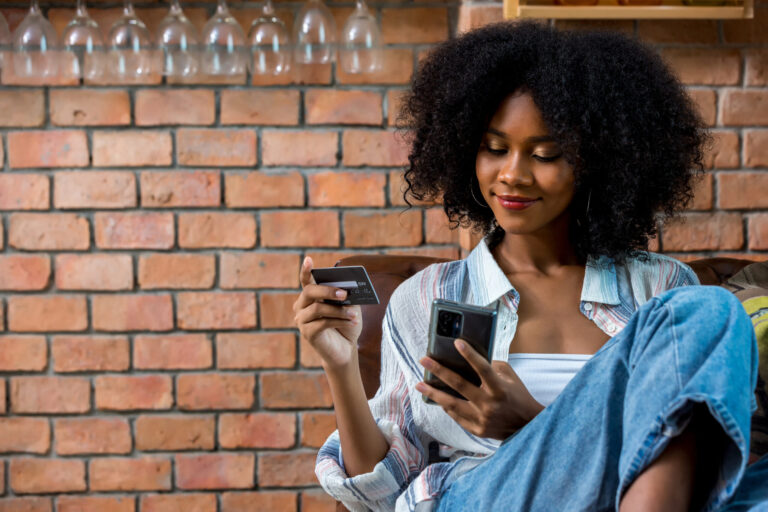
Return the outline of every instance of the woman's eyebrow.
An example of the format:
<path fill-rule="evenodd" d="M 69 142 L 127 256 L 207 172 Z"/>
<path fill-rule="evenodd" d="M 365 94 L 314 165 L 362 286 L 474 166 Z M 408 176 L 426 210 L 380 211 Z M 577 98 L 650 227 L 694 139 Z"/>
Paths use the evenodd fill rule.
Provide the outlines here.
<path fill-rule="evenodd" d="M 552 136 L 546 135 L 539 135 L 535 136 L 527 137 L 526 142 L 534 143 L 545 142 L 554 142 L 555 140 Z M 488 133 L 504 138 L 508 135 L 501 131 L 491 127 L 490 126 L 487 130 Z"/>

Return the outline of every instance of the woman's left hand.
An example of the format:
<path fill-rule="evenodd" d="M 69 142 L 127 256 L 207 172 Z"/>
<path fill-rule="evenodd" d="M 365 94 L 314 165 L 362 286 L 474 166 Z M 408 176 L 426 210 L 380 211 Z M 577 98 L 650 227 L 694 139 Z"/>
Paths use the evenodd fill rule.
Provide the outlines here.
<path fill-rule="evenodd" d="M 461 399 L 439 390 L 423 382 L 417 384 L 416 389 L 442 407 L 460 425 L 474 435 L 501 440 L 505 439 L 533 419 L 544 407 L 535 400 L 509 365 L 500 361 L 488 362 L 466 342 L 456 339 L 455 345 L 460 354 L 464 357 L 480 376 L 482 385 L 477 387 L 456 373 L 428 357 L 421 358 L 420 362 L 428 370 L 468 400 Z"/>

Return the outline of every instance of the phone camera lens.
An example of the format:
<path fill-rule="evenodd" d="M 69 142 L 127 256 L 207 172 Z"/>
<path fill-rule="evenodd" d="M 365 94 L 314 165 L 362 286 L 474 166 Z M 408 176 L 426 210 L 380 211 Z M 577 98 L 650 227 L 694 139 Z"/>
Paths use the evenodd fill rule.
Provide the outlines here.
<path fill-rule="evenodd" d="M 443 310 L 438 310 L 437 334 L 446 337 L 455 338 L 459 336 L 461 332 L 462 317 L 459 313 Z"/>

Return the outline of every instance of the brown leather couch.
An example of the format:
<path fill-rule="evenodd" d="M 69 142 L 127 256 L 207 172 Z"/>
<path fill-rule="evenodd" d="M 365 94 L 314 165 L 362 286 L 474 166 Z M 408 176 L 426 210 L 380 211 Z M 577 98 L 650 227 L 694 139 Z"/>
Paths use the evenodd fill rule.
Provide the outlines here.
<path fill-rule="evenodd" d="M 372 398 L 379 386 L 381 326 L 387 304 L 393 291 L 403 281 L 432 263 L 448 261 L 444 259 L 418 256 L 358 255 L 345 258 L 337 262 L 337 266 L 360 265 L 365 266 L 380 300 L 380 305 L 362 307 L 362 332 L 358 341 L 359 363 L 367 398 Z M 688 263 L 697 274 L 702 284 L 709 285 L 719 285 L 752 261 L 743 259 L 727 258 L 707 258 Z M 347 511 L 343 504 L 337 503 L 337 512 Z"/>

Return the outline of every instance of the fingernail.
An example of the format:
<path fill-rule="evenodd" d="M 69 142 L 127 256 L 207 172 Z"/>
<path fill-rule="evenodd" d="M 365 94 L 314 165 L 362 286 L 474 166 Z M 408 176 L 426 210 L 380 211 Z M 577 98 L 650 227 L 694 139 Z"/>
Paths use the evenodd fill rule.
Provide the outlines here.
<path fill-rule="evenodd" d="M 303 267 L 307 267 L 309 264 L 309 257 L 305 257 L 303 261 Z"/>
<path fill-rule="evenodd" d="M 465 345 L 461 340 L 457 340 L 455 343 L 456 347 L 460 350 L 464 350 L 465 349 Z"/>
<path fill-rule="evenodd" d="M 353 310 L 348 310 L 346 313 L 346 315 L 350 318 L 354 318 L 357 316 L 357 312 Z"/>
<path fill-rule="evenodd" d="M 346 291 L 342 290 L 337 290 L 335 294 L 337 298 L 344 298 L 346 295 Z"/>
<path fill-rule="evenodd" d="M 422 392 L 426 391 L 426 389 L 425 385 L 421 382 L 418 382 L 415 387 L 418 391 Z"/>
<path fill-rule="evenodd" d="M 430 369 L 434 367 L 433 361 L 429 359 L 425 359 L 422 363 L 425 368 Z"/>

